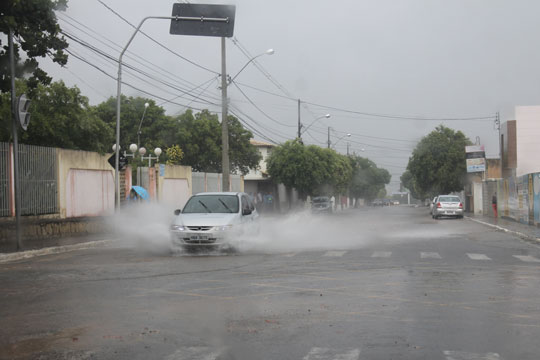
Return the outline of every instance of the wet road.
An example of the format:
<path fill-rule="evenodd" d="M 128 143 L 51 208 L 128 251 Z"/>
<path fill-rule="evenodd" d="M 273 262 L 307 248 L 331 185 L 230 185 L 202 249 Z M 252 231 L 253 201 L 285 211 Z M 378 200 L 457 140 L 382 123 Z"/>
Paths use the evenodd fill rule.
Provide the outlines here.
<path fill-rule="evenodd" d="M 539 359 L 540 348 L 540 247 L 467 220 L 432 220 L 425 208 L 390 207 L 355 211 L 326 217 L 302 216 L 270 220 L 262 225 L 265 236 L 236 255 L 191 255 L 171 256 L 146 246 L 119 244 L 110 247 L 69 252 L 0 265 L 0 359 L 301 359 L 305 360 L 406 359 L 455 360 L 496 359 Z"/>

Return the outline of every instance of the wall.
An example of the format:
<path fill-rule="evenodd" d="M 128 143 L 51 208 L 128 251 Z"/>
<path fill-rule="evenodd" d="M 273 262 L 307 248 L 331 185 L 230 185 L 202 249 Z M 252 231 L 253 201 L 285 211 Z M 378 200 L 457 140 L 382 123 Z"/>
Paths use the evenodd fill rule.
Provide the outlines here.
<path fill-rule="evenodd" d="M 192 171 L 191 167 L 178 165 L 168 165 L 160 164 L 159 169 L 159 175 L 157 185 L 157 197 L 159 202 L 175 208 L 182 208 L 187 200 L 192 194 L 193 185 L 192 182 Z"/>
<path fill-rule="evenodd" d="M 517 165 L 516 176 L 522 176 L 526 174 L 540 172 L 540 161 L 538 160 L 540 156 L 540 106 L 517 106 L 515 111 L 516 121 L 517 153 Z"/>
<path fill-rule="evenodd" d="M 501 125 L 501 136 L 500 143 L 501 141 L 502 167 L 502 177 L 506 178 L 514 175 L 514 171 L 517 166 L 516 129 L 516 120 L 511 120 L 506 122 Z"/>
<path fill-rule="evenodd" d="M 266 179 L 269 177 L 265 175 L 267 171 L 266 164 L 266 160 L 270 154 L 272 150 L 273 145 L 263 146 L 259 145 L 257 148 L 262 157 L 261 161 L 259 163 L 259 170 L 250 169 L 249 173 L 244 176 L 245 180 L 257 180 Z"/>
<path fill-rule="evenodd" d="M 107 160 L 110 155 L 103 155 L 93 152 L 73 150 L 57 149 L 58 163 L 58 185 L 59 207 L 59 213 L 61 218 L 65 218 L 67 215 L 67 194 L 69 175 L 69 171 L 75 169 L 100 171 L 104 173 L 109 173 L 103 176 L 112 176 L 114 180 L 114 170 L 108 162 Z M 114 198 L 114 186 L 113 188 L 104 190 L 103 197 L 110 197 Z M 106 207 L 103 211 L 114 210 L 114 201 L 111 206 L 110 202 L 107 209 Z M 79 204 L 80 211 L 85 212 L 84 204 Z"/>
<path fill-rule="evenodd" d="M 486 177 L 488 179 L 497 179 L 502 178 L 502 173 L 501 160 L 497 158 L 493 158 L 495 159 L 486 159 L 486 168 L 487 166 Z"/>

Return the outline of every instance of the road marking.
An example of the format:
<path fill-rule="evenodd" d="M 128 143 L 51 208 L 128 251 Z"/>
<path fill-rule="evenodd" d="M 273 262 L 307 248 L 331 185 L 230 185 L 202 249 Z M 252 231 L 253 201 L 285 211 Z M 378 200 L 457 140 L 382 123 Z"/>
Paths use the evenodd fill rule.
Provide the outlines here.
<path fill-rule="evenodd" d="M 322 256 L 329 257 L 341 257 L 348 251 L 328 251 Z"/>
<path fill-rule="evenodd" d="M 517 258 L 522 261 L 527 262 L 540 262 L 540 259 L 536 258 L 532 256 L 526 255 L 512 255 L 516 258 Z"/>
<path fill-rule="evenodd" d="M 313 347 L 307 355 L 303 357 L 303 360 L 358 360 L 360 355 L 360 349 L 356 348 L 348 351 L 344 353 L 341 352 L 342 350 L 327 348 Z"/>
<path fill-rule="evenodd" d="M 392 253 L 393 252 L 383 251 L 376 251 L 370 256 L 373 258 L 387 258 L 391 257 Z"/>
<path fill-rule="evenodd" d="M 475 260 L 493 260 L 484 254 L 468 253 L 467 253 L 467 255 L 470 259 Z"/>
<path fill-rule="evenodd" d="M 298 254 L 296 253 L 289 253 L 287 254 L 283 254 L 284 257 L 293 257 Z"/>
<path fill-rule="evenodd" d="M 460 351 L 444 351 L 444 355 L 446 356 L 446 360 L 503 360 L 498 353 L 472 353 Z"/>
<path fill-rule="evenodd" d="M 221 351 L 218 352 L 208 347 L 182 347 L 172 354 L 164 358 L 166 360 L 181 360 L 185 359 L 196 360 L 216 360 L 220 355 Z"/>
<path fill-rule="evenodd" d="M 436 252 L 421 252 L 421 254 L 420 254 L 422 259 L 442 259 L 440 255 Z"/>

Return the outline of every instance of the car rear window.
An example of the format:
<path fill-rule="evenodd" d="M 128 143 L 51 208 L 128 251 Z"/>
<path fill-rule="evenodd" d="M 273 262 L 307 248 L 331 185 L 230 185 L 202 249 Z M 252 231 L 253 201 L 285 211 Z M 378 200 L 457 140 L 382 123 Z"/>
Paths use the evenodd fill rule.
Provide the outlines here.
<path fill-rule="evenodd" d="M 437 200 L 440 202 L 460 202 L 460 198 L 455 196 L 442 196 Z"/>

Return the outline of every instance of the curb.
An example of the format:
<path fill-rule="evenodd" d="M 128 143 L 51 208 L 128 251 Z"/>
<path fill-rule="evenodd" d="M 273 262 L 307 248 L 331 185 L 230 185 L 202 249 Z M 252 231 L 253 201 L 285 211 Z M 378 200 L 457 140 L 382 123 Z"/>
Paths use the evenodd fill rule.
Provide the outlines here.
<path fill-rule="evenodd" d="M 516 231 L 505 228 L 498 225 L 493 224 L 476 219 L 466 216 L 465 217 L 465 218 L 471 221 L 491 227 L 496 229 L 497 230 L 515 235 L 521 238 L 539 243 L 540 243 L 540 238 L 538 238 Z"/>
<path fill-rule="evenodd" d="M 102 246 L 108 245 L 113 242 L 110 240 L 99 240 L 97 241 L 92 241 L 78 244 L 50 247 L 45 248 L 36 250 L 31 250 L 14 253 L 0 253 L 0 264 L 20 260 L 33 258 L 39 256 L 49 255 L 54 254 L 59 254 L 72 251 L 79 250 L 94 248 Z"/>

